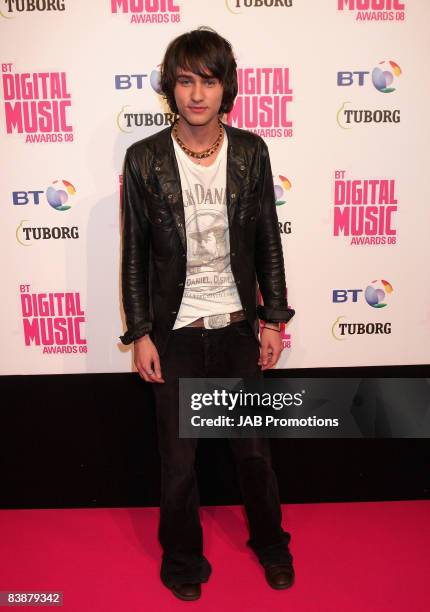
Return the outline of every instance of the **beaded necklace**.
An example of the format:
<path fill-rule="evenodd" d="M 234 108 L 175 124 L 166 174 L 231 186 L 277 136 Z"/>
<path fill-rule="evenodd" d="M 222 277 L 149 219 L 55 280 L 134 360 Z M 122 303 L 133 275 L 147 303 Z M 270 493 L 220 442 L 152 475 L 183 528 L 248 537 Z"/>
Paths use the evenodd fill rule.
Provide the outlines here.
<path fill-rule="evenodd" d="M 213 144 L 210 147 L 203 151 L 196 152 L 189 148 L 185 144 L 181 139 L 178 134 L 178 120 L 175 120 L 173 127 L 173 132 L 176 140 L 179 145 L 184 152 L 191 157 L 198 159 L 203 159 L 208 157 L 216 151 L 220 145 L 223 135 L 223 128 L 222 124 L 220 120 L 218 120 L 219 126 L 219 133 L 217 138 Z"/>

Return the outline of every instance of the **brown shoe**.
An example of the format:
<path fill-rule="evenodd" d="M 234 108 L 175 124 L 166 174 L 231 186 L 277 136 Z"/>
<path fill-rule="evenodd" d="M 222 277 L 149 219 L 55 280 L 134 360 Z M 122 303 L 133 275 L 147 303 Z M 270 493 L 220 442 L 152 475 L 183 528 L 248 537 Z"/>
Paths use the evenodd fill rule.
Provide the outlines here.
<path fill-rule="evenodd" d="M 186 601 L 190 601 L 199 599 L 201 595 L 201 583 L 186 583 L 184 584 L 175 585 L 170 588 L 174 595 L 180 599 Z"/>
<path fill-rule="evenodd" d="M 291 564 L 272 564 L 265 567 L 265 575 L 268 583 L 272 588 L 277 589 L 284 589 L 288 588 L 292 586 L 294 582 L 294 570 Z"/>

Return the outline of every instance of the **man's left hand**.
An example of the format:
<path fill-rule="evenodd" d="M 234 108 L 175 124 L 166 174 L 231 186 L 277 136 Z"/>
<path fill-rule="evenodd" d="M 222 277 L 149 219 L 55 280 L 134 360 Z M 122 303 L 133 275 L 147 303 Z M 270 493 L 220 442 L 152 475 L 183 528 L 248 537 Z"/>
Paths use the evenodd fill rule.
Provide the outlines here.
<path fill-rule="evenodd" d="M 278 360 L 283 349 L 281 334 L 278 330 L 273 329 L 263 328 L 261 332 L 261 338 L 260 357 L 257 364 L 260 365 L 262 371 L 274 367 Z"/>

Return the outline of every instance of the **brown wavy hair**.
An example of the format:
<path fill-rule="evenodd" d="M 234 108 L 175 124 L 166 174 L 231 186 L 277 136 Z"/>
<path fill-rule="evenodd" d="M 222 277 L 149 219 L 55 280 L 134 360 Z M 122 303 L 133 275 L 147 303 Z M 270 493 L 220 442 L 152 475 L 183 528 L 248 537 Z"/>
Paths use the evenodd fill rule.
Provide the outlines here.
<path fill-rule="evenodd" d="M 205 79 L 211 76 L 218 78 L 223 86 L 223 96 L 219 114 L 229 113 L 232 109 L 238 90 L 236 70 L 237 66 L 230 43 L 211 28 L 202 26 L 197 29 L 180 35 L 169 43 L 162 62 L 160 80 L 160 93 L 167 102 L 172 112 L 178 115 L 178 110 L 174 95 L 178 69 L 190 71 Z"/>

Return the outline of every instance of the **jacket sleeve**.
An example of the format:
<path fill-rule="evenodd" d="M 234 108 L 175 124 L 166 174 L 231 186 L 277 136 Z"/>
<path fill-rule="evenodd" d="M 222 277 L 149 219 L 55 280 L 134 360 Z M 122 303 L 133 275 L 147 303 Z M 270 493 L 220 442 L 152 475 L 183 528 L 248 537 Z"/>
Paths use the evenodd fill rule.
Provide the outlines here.
<path fill-rule="evenodd" d="M 260 319 L 269 322 L 287 322 L 295 315 L 295 310 L 288 307 L 286 292 L 286 285 L 283 255 L 276 208 L 276 201 L 269 152 L 266 144 L 262 139 L 261 143 L 260 178 L 260 213 L 257 224 L 256 235 L 256 245 L 255 262 L 257 278 L 264 304 L 257 306 L 257 313 Z"/>
<path fill-rule="evenodd" d="M 125 155 L 121 204 L 122 243 L 122 261 L 121 265 L 122 277 L 122 301 L 126 320 L 127 330 L 120 339 L 124 345 L 130 344 L 135 340 L 152 331 L 152 309 L 150 299 L 150 243 L 148 222 L 144 210 L 144 191 L 139 169 L 130 148 Z"/>

